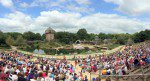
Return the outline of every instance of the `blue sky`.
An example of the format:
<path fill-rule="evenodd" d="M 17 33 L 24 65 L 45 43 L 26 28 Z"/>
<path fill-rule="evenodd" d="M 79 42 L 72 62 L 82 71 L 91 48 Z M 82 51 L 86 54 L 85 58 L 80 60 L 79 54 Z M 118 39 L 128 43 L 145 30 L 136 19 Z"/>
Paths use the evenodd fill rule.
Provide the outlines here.
<path fill-rule="evenodd" d="M 35 32 L 44 33 L 44 31 L 47 27 L 51 27 L 57 31 L 64 31 L 75 32 L 79 29 L 82 28 L 86 28 L 89 33 L 98 33 L 102 32 L 107 33 L 132 33 L 147 29 L 150 29 L 149 25 L 150 19 L 150 9 L 150 1 L 148 0 L 140 0 L 142 1 L 136 0 L 0 0 L 0 30 L 4 31 L 5 32 L 20 32 L 31 31 Z"/>

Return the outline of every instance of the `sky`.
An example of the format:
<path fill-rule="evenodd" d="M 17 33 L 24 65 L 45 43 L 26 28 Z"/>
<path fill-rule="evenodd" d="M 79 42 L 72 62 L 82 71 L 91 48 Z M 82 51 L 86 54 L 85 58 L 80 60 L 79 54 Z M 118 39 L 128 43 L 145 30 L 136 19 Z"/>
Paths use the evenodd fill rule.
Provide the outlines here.
<path fill-rule="evenodd" d="M 25 32 L 30 31 L 43 34 L 45 30 L 49 27 L 53 28 L 56 31 L 77 32 L 79 29 L 84 28 L 89 32 L 87 33 L 97 33 L 95 34 L 102 33 L 133 33 L 141 31 L 146 29 L 150 29 L 150 0 L 0 0 L 0 30 L 4 32 L 18 32 L 22 33 Z"/>

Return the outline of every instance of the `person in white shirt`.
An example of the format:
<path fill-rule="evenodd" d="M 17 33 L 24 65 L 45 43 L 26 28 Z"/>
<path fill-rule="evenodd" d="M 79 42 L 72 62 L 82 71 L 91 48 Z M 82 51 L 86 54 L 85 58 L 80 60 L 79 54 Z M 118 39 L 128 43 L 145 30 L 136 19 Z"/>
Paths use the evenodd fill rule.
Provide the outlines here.
<path fill-rule="evenodd" d="M 109 74 L 110 76 L 111 71 L 109 68 L 107 71 L 108 76 Z"/>
<path fill-rule="evenodd" d="M 10 72 L 11 73 L 13 73 L 15 71 L 13 67 L 11 67 Z"/>
<path fill-rule="evenodd" d="M 23 72 L 26 73 L 27 69 L 26 71 L 26 67 L 23 67 Z"/>
<path fill-rule="evenodd" d="M 6 66 L 4 72 L 5 73 L 9 71 L 10 71 L 9 66 Z"/>
<path fill-rule="evenodd" d="M 16 71 L 17 75 L 20 71 L 18 68 Z"/>
<path fill-rule="evenodd" d="M 46 70 L 46 66 L 44 64 L 43 68 L 44 72 Z"/>
<path fill-rule="evenodd" d="M 11 80 L 14 81 L 18 81 L 18 77 L 16 72 L 13 73 L 15 74 L 12 74 Z"/>

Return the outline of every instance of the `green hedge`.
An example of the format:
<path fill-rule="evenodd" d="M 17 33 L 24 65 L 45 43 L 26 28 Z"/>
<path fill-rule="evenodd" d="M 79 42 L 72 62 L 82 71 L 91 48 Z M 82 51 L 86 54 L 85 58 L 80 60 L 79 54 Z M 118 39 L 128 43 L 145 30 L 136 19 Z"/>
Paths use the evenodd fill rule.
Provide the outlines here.
<path fill-rule="evenodd" d="M 55 55 L 56 54 L 60 55 L 61 54 L 70 54 L 75 53 L 79 54 L 88 52 L 90 49 L 88 47 L 84 47 L 86 48 L 81 50 L 77 49 L 68 49 L 62 48 L 57 50 L 52 48 L 48 47 L 46 43 L 45 46 L 45 48 L 40 48 L 39 46 L 41 45 L 35 44 L 31 45 L 25 45 L 19 46 L 19 50 L 20 49 L 24 51 L 32 52 L 36 49 L 40 49 L 44 50 L 45 54 Z M 42 46 L 44 46 L 43 44 Z"/>
<path fill-rule="evenodd" d="M 19 47 L 19 49 L 24 51 L 33 52 L 36 48 L 33 46 L 27 45 L 23 45 Z"/>
<path fill-rule="evenodd" d="M 51 55 L 58 54 L 67 54 L 78 53 L 78 54 L 87 52 L 88 50 L 89 52 L 89 49 L 85 49 L 81 50 L 77 49 L 58 49 L 60 50 L 52 49 L 44 49 L 45 53 L 48 54 L 53 54 Z"/>
<path fill-rule="evenodd" d="M 11 47 L 7 45 L 1 44 L 0 47 L 0 49 L 11 49 Z"/>

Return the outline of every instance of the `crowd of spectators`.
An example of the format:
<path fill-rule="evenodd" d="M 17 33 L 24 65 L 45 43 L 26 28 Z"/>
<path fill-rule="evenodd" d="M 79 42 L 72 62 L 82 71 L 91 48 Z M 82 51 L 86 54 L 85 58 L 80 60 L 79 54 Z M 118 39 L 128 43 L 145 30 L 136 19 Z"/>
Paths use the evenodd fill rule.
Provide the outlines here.
<path fill-rule="evenodd" d="M 33 61 L 30 60 L 34 58 L 33 56 L 29 56 L 21 53 L 15 52 L 12 52 L 8 53 L 1 53 L 0 56 L 0 81 L 88 81 L 87 76 L 82 76 L 81 73 L 76 73 L 74 72 L 74 68 L 72 64 L 68 63 L 68 62 L 65 58 L 61 60 L 52 59 L 46 58 L 38 58 Z"/>
<path fill-rule="evenodd" d="M 96 55 L 93 57 L 89 55 L 86 56 L 86 58 L 81 58 L 77 56 L 76 57 L 75 62 L 75 66 L 69 62 L 65 57 L 61 60 L 57 60 L 53 58 L 46 58 L 35 57 L 31 55 L 30 56 L 19 52 L 1 52 L 0 55 L 0 81 L 92 81 L 87 79 L 90 76 L 84 75 L 81 74 L 87 71 L 90 73 L 96 73 L 100 68 L 102 76 L 103 75 L 123 75 L 127 74 L 127 72 L 133 68 L 138 67 L 145 66 L 145 65 L 150 63 L 150 43 L 143 43 L 141 44 L 130 46 L 125 46 L 123 50 L 118 51 L 111 54 L 106 55 L 104 54 L 100 55 Z M 75 72 L 75 68 L 76 66 L 80 66 L 81 67 L 81 71 L 78 73 Z M 98 77 L 96 78 L 92 78 L 93 81 L 100 81 L 100 78 Z"/>
<path fill-rule="evenodd" d="M 134 68 L 145 66 L 145 65 L 150 64 L 150 43 L 148 42 L 144 42 L 146 43 L 143 43 L 135 45 L 129 46 L 125 46 L 122 50 L 114 52 L 114 53 L 106 55 L 107 54 L 98 55 L 100 56 L 96 55 L 93 57 L 92 58 L 89 54 L 86 58 L 82 58 L 78 57 L 76 61 L 77 65 L 78 63 L 80 67 L 81 65 L 82 71 L 83 72 L 87 71 L 89 72 L 96 73 L 100 68 L 101 72 L 101 75 L 125 75 L 132 69 L 136 69 Z"/>

